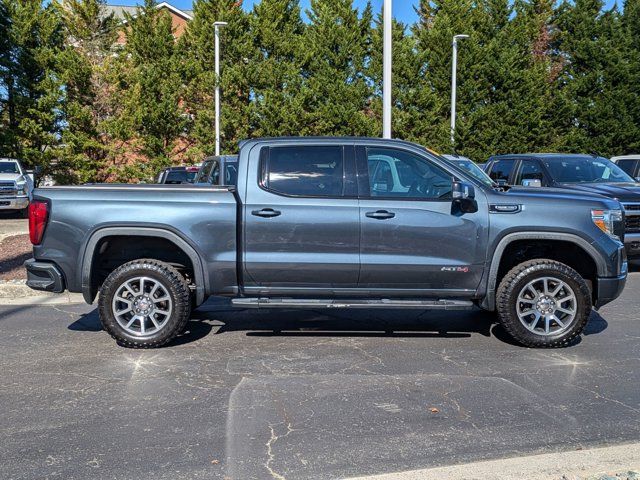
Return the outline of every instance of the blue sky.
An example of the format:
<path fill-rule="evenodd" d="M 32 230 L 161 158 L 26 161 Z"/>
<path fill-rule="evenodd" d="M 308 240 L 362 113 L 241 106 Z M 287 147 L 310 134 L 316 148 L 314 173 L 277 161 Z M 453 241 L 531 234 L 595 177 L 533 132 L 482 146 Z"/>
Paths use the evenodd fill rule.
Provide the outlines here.
<path fill-rule="evenodd" d="M 405 23 L 414 22 L 417 18 L 413 5 L 419 2 L 416 0 L 395 0 L 393 7 L 394 17 Z M 164 0 L 178 8 L 183 9 L 191 9 L 192 5 L 192 0 Z M 119 5 L 134 5 L 142 3 L 142 1 L 130 0 L 107 0 L 107 3 Z M 254 3 L 259 3 L 260 0 L 244 0 L 243 3 L 244 10 L 251 10 Z M 376 13 L 382 9 L 383 0 L 372 0 L 372 4 Z M 300 4 L 304 12 L 309 6 L 311 0 L 300 0 Z M 354 0 L 356 6 L 360 8 L 366 4 L 366 0 Z"/>
<path fill-rule="evenodd" d="M 395 0 L 393 3 L 393 13 L 395 18 L 406 24 L 413 23 L 418 18 L 413 7 L 418 4 L 418 0 Z M 186 9 L 190 9 L 192 4 L 192 0 L 166 0 L 170 3 L 178 8 Z M 133 0 L 108 0 L 108 3 L 134 5 L 141 2 Z M 374 8 L 375 13 L 379 12 L 382 8 L 383 0 L 372 0 L 372 4 Z M 244 0 L 243 6 L 246 10 L 250 10 L 254 4 L 260 0 Z M 366 4 L 366 0 L 354 0 L 355 5 L 361 8 Z M 304 10 L 309 7 L 310 0 L 301 0 L 301 6 Z M 614 4 L 615 0 L 604 0 L 608 8 Z M 619 3 L 621 6 L 622 0 Z"/>

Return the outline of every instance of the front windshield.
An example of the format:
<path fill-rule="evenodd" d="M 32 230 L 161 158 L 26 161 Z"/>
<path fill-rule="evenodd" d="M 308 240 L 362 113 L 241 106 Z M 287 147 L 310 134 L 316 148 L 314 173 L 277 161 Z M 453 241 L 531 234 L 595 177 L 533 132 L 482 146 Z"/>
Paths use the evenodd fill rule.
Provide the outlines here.
<path fill-rule="evenodd" d="M 0 173 L 18 174 L 19 172 L 17 163 L 13 162 L 0 162 Z"/>
<path fill-rule="evenodd" d="M 634 183 L 633 179 L 614 163 L 606 159 L 598 157 L 589 158 L 585 157 L 564 157 L 544 160 L 545 165 L 556 183 L 612 183 L 629 182 Z"/>
<path fill-rule="evenodd" d="M 482 182 L 486 185 L 491 186 L 494 184 L 493 180 L 479 167 L 471 160 L 452 160 L 456 165 L 463 169 L 467 171 L 474 177 Z"/>

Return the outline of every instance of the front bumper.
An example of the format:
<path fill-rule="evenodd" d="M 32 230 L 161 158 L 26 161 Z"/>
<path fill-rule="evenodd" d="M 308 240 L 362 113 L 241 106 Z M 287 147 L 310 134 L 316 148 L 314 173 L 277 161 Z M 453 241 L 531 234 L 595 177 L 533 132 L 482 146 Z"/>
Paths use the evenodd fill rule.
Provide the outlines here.
<path fill-rule="evenodd" d="M 628 259 L 629 258 L 636 259 L 640 258 L 640 233 L 626 233 L 624 237 L 624 243 Z"/>
<path fill-rule="evenodd" d="M 627 276 L 626 272 L 618 277 L 608 278 L 597 278 L 597 296 L 594 307 L 599 308 L 609 303 L 619 297 L 623 291 L 626 284 Z"/>
<path fill-rule="evenodd" d="M 65 284 L 63 275 L 55 264 L 47 262 L 40 262 L 34 259 L 30 259 L 24 263 L 27 273 L 27 286 L 35 290 L 46 291 L 56 293 L 62 293 L 65 289 Z"/>
<path fill-rule="evenodd" d="M 29 203 L 29 198 L 25 196 L 26 197 L 0 197 L 0 210 L 22 210 L 28 207 Z"/>

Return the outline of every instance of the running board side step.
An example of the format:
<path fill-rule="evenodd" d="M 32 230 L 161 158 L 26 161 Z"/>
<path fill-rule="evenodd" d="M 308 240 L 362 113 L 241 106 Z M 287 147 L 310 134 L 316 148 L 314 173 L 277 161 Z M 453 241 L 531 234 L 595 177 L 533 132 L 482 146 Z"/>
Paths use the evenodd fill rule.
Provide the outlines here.
<path fill-rule="evenodd" d="M 272 298 L 237 298 L 232 300 L 232 305 L 248 308 L 410 308 L 444 310 L 467 310 L 473 308 L 474 303 L 470 301 L 452 300 L 411 300 L 373 299 L 361 300 L 310 299 Z"/>

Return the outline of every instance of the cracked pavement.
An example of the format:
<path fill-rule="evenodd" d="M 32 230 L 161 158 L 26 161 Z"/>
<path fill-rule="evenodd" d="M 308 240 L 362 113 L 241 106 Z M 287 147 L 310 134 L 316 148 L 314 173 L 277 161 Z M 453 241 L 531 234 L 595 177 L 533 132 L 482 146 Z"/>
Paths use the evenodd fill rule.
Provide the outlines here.
<path fill-rule="evenodd" d="M 513 345 L 488 313 L 474 312 L 272 310 L 262 311 L 236 309 L 221 301 L 209 302 L 194 312 L 187 332 L 172 345 L 161 350 L 139 351 L 120 348 L 100 329 L 95 308 L 87 305 L 43 306 L 0 306 L 0 453 L 3 479 L 62 478 L 91 479 L 325 479 L 384 473 L 541 453 L 572 450 L 640 441 L 640 273 L 632 273 L 623 298 L 593 314 L 582 340 L 563 350 L 533 350 Z"/>

